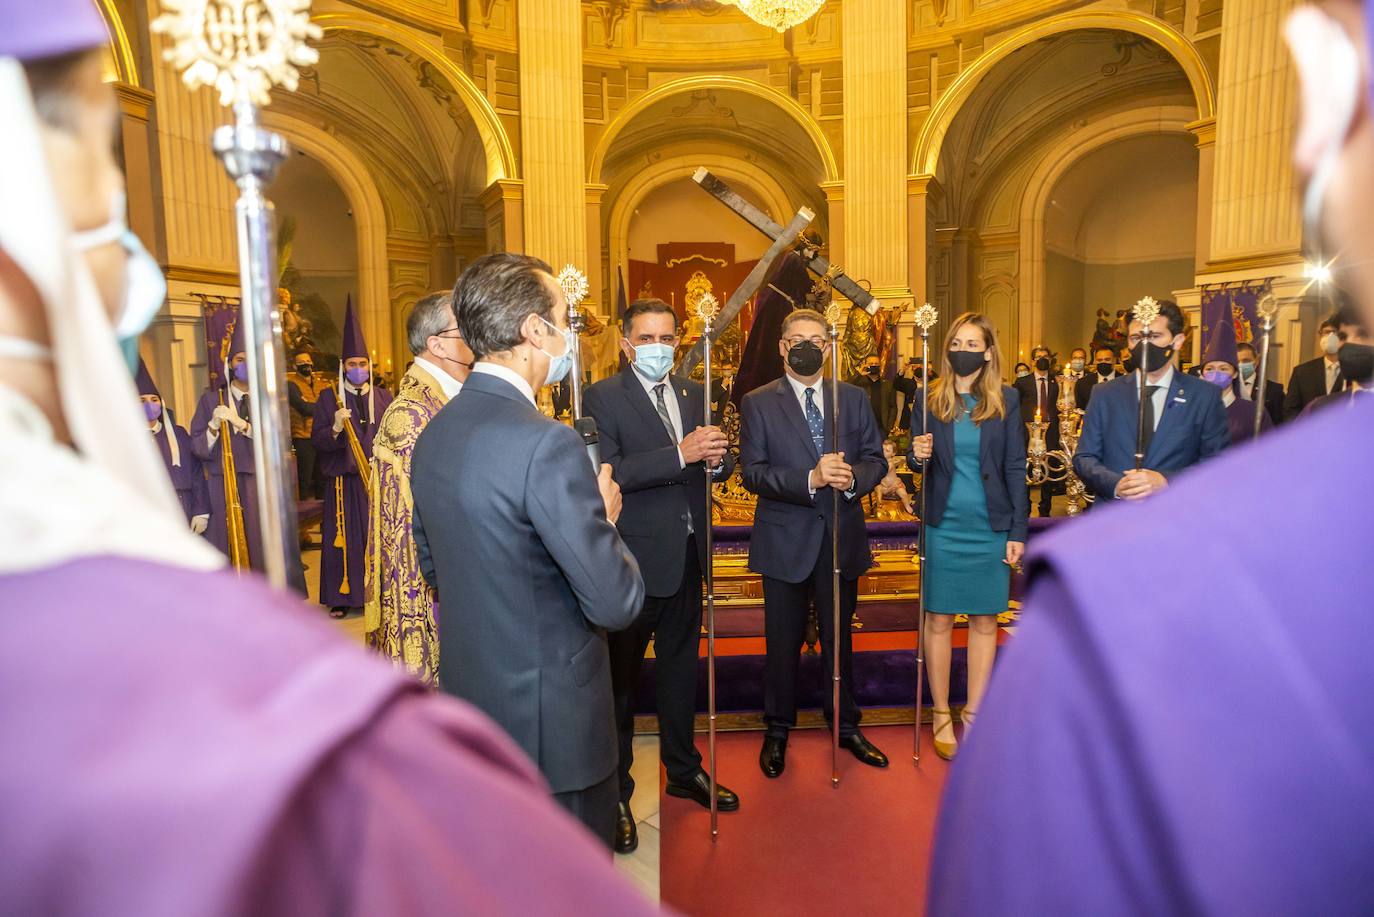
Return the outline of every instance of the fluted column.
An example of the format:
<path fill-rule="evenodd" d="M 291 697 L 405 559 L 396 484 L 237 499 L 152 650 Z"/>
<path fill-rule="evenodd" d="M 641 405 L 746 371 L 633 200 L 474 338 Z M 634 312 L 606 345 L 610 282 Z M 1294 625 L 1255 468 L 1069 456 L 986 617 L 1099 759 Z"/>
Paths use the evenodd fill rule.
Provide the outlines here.
<path fill-rule="evenodd" d="M 582 101 L 582 42 L 581 3 L 564 0 L 521 0 L 517 10 L 519 61 L 522 164 L 524 183 L 524 251 L 547 261 L 557 270 L 569 262 L 590 274 L 599 267 L 587 263 L 587 228 Z"/>
<path fill-rule="evenodd" d="M 1292 63 L 1281 37 L 1282 20 L 1300 0 L 1249 0 L 1243 3 L 1227 3 L 1223 11 L 1212 198 L 1210 259 L 1214 264 L 1301 252 L 1301 229 L 1297 188 L 1289 162 L 1294 121 L 1287 114 L 1295 110 L 1297 89 Z"/>
<path fill-rule="evenodd" d="M 854 278 L 868 280 L 875 295 L 884 300 L 909 299 L 912 281 L 909 276 L 908 249 L 906 57 L 906 19 L 908 4 L 883 0 L 862 0 L 842 5 L 844 122 L 845 268 Z"/>

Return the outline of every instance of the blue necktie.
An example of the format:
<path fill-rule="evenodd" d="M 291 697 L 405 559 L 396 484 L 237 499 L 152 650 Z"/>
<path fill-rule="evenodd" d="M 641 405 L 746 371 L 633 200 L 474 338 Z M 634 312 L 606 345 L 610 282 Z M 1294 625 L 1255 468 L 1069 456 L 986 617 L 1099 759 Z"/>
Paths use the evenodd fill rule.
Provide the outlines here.
<path fill-rule="evenodd" d="M 824 431 L 824 423 L 822 414 L 814 401 L 814 389 L 808 387 L 805 391 L 805 413 L 807 422 L 818 456 L 825 454 Z"/>

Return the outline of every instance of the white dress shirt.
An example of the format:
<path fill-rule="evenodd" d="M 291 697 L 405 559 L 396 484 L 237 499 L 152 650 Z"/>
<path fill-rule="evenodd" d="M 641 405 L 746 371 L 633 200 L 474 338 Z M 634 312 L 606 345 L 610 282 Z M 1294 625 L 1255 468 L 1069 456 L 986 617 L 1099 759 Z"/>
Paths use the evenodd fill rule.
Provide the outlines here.
<path fill-rule="evenodd" d="M 1336 384 L 1336 380 L 1340 372 L 1339 361 L 1325 360 L 1325 390 L 1327 394 L 1337 391 Z"/>
<path fill-rule="evenodd" d="M 658 400 L 654 389 L 660 385 L 664 385 L 664 401 L 672 426 L 674 443 L 678 445 L 679 467 L 686 467 L 680 444 L 684 435 L 681 411 L 670 375 L 666 375 L 661 381 L 653 382 L 646 378 L 637 370 L 633 370 L 633 374 L 643 387 L 656 413 Z"/>
<path fill-rule="evenodd" d="M 484 361 L 478 361 L 473 368 L 472 372 L 487 374 L 503 380 L 515 387 L 532 405 L 537 407 L 534 392 L 527 381 L 514 371 L 502 365 Z"/>
<path fill-rule="evenodd" d="M 785 377 L 795 393 L 801 408 L 803 418 L 806 417 L 806 393 L 809 389 L 814 393 L 812 397 L 814 405 L 819 412 L 823 421 L 826 415 L 825 411 L 823 386 L 825 382 L 824 376 L 809 387 L 789 373 L 785 373 Z M 847 500 L 853 498 L 857 483 L 856 479 L 844 494 Z M 817 491 L 811 484 L 809 476 L 807 484 L 809 493 L 813 498 Z"/>
<path fill-rule="evenodd" d="M 446 398 L 451 400 L 458 394 L 462 387 L 462 383 L 431 361 L 422 356 L 416 356 L 414 360 L 415 364 L 432 376 L 442 389 Z"/>
<path fill-rule="evenodd" d="M 1152 397 L 1153 405 L 1153 427 L 1156 431 L 1167 403 L 1169 390 L 1174 376 L 1174 367 L 1170 365 L 1163 376 L 1156 383 L 1146 379 L 1146 386 L 1158 386 Z M 1136 373 L 1138 396 L 1140 388 L 1139 382 L 1140 374 Z"/>

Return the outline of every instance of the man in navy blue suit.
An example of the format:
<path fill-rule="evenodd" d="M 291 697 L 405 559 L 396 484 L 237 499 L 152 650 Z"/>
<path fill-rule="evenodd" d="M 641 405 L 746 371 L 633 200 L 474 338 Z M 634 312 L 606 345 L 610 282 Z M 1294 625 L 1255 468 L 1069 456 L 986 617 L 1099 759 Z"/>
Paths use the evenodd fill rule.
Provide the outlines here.
<path fill-rule="evenodd" d="M 1129 324 L 1128 341 L 1135 366 L 1145 366 L 1149 400 L 1146 406 L 1144 468 L 1135 471 L 1139 409 L 1139 373 L 1131 373 L 1098 386 L 1091 399 L 1073 464 L 1076 473 L 1098 500 L 1139 499 L 1167 488 L 1171 476 L 1222 451 L 1230 442 L 1227 420 L 1219 388 L 1175 369 L 1174 360 L 1184 341 L 1184 316 L 1175 302 L 1161 301 L 1160 312 L 1147 330 L 1135 319 Z"/>
<path fill-rule="evenodd" d="M 832 672 L 834 653 L 831 541 L 832 526 L 839 525 L 841 626 L 838 644 L 841 673 L 839 725 L 841 744 L 865 764 L 885 768 L 888 759 L 859 732 L 860 712 L 853 696 L 850 620 L 857 602 L 857 580 L 872 564 L 861 501 L 887 473 L 879 431 L 870 402 L 862 390 L 843 382 L 839 387 L 839 450 L 828 451 L 836 411 L 822 369 L 829 348 L 827 323 L 821 313 L 799 308 L 783 321 L 780 345 L 786 375 L 747 394 L 741 403 L 740 462 L 745 487 L 759 496 L 750 544 L 749 569 L 762 576 L 765 610 L 766 662 L 764 679 L 766 731 L 759 762 L 766 777 L 778 777 L 784 769 L 787 734 L 796 721 L 795 684 L 809 601 L 815 597 L 825 669 Z M 833 716 L 831 690 L 823 692 L 827 721 Z M 838 520 L 832 503 L 835 491 L 840 493 Z"/>

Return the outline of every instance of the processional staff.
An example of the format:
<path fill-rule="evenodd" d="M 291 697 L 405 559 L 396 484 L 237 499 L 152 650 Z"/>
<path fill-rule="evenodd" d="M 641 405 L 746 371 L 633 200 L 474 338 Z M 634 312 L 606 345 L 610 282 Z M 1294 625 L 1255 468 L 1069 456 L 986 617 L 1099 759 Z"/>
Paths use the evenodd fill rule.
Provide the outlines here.
<path fill-rule="evenodd" d="M 927 541 L 926 511 L 928 474 L 923 474 L 920 496 L 920 525 L 918 539 L 919 566 L 918 571 L 918 613 L 916 643 L 916 680 L 914 709 L 913 762 L 918 767 L 920 762 L 921 714 L 924 668 L 924 628 L 926 597 Z M 929 303 L 925 303 L 915 311 L 914 322 L 920 329 L 922 357 L 921 421 L 922 437 L 928 432 L 929 376 L 929 340 L 930 330 L 938 320 L 938 311 Z"/>
<path fill-rule="evenodd" d="M 298 67 L 316 64 L 319 56 L 305 41 L 322 37 L 322 30 L 310 21 L 310 0 L 161 0 L 165 12 L 152 23 L 152 31 L 167 34 L 173 43 L 162 55 L 178 69 L 190 90 L 209 85 L 218 90 L 221 105 L 233 107 L 235 121 L 214 131 L 212 147 L 239 188 L 236 214 L 242 306 L 239 320 L 244 326 L 251 409 L 255 422 L 253 444 L 266 576 L 273 585 L 305 591 L 297 541 L 297 510 L 293 494 L 295 474 L 287 459 L 291 449 L 280 315 L 274 295 L 277 277 L 274 210 L 262 192 L 289 151 L 285 139 L 260 127 L 257 109 L 270 103 L 270 90 L 277 85 L 294 92 L 299 80 Z"/>
<path fill-rule="evenodd" d="M 839 784 L 838 752 L 840 739 L 841 643 L 841 624 L 842 618 L 840 588 L 841 581 L 839 555 L 840 491 L 832 486 L 830 490 L 832 502 L 831 533 L 832 591 L 832 705 L 831 709 L 832 767 L 832 787 L 837 788 Z M 829 329 L 830 347 L 829 385 L 831 397 L 830 414 L 830 454 L 839 454 L 840 407 L 839 386 L 839 347 L 838 343 L 840 312 L 840 305 L 833 298 L 826 308 L 825 315 Z"/>
<path fill-rule="evenodd" d="M 1274 327 L 1278 306 L 1277 299 L 1271 294 L 1264 297 L 1258 305 L 1257 310 L 1262 320 L 1262 337 L 1258 370 L 1259 378 L 1254 390 L 1255 401 L 1254 436 L 1258 438 L 1261 433 L 1266 400 L 1268 365 L 1272 331 Z"/>
<path fill-rule="evenodd" d="M 1143 470 L 1146 448 L 1146 413 L 1149 402 L 1147 390 L 1147 376 L 1150 369 L 1150 326 L 1160 313 L 1159 303 L 1151 297 L 1147 296 L 1137 302 L 1134 308 L 1134 320 L 1141 322 L 1141 354 L 1137 368 L 1138 378 L 1138 405 L 1137 434 L 1135 456 L 1135 471 Z"/>
<path fill-rule="evenodd" d="M 706 565 L 704 573 L 706 597 L 708 724 L 708 765 L 710 804 L 710 830 L 713 841 L 718 835 L 717 757 L 716 662 L 715 649 L 716 633 L 713 558 L 714 554 L 713 485 L 711 470 L 708 466 L 705 470 L 706 503 L 705 540 Z M 708 291 L 697 300 L 696 311 L 703 324 L 702 340 L 703 344 L 702 356 L 704 371 L 703 405 L 705 422 L 708 426 L 713 424 L 711 391 L 712 387 L 712 339 L 713 323 L 719 311 L 718 301 Z"/>
<path fill-rule="evenodd" d="M 581 334 L 586 325 L 586 315 L 581 306 L 589 291 L 589 285 L 586 275 L 573 265 L 568 264 L 559 272 L 557 280 L 567 300 L 569 329 L 573 332 L 570 344 L 572 356 L 570 392 L 570 406 L 574 429 L 581 435 L 595 474 L 600 474 L 601 462 L 599 450 L 599 436 L 595 419 L 583 415 L 582 381 Z"/>

